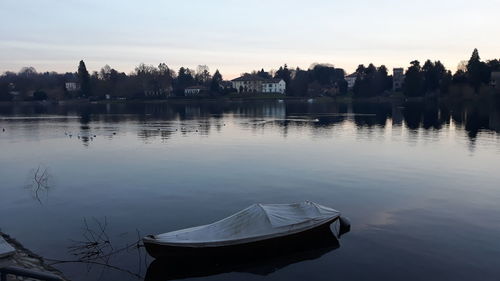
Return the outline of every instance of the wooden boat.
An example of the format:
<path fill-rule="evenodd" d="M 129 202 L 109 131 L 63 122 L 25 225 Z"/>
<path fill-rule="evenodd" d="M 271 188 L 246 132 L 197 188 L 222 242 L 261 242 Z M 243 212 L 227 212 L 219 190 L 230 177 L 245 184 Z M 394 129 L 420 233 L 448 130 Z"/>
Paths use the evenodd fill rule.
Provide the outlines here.
<path fill-rule="evenodd" d="M 340 216 L 341 212 L 312 202 L 307 201 L 302 203 L 288 204 L 255 204 L 233 215 L 214 223 L 175 231 L 157 235 L 149 235 L 142 239 L 148 253 L 155 258 L 182 257 L 190 256 L 203 257 L 210 257 L 224 255 L 242 254 L 248 251 L 261 251 L 282 244 L 300 244 L 306 236 L 313 236 L 330 228 L 331 223 L 337 223 L 333 233 L 338 237 L 349 229 L 349 222 Z"/>

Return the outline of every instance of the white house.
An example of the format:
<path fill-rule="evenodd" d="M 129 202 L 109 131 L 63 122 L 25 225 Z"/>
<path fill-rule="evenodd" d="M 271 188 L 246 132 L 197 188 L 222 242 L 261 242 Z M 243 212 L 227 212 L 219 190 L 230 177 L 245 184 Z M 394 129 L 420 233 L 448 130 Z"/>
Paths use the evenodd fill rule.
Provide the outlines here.
<path fill-rule="evenodd" d="M 246 92 L 249 93 L 279 93 L 284 94 L 286 89 L 286 82 L 282 79 L 276 78 L 272 79 L 268 79 L 255 75 L 247 74 L 242 76 L 235 79 L 231 80 L 233 88 L 237 90 L 238 93 Z"/>
<path fill-rule="evenodd" d="M 238 93 L 247 92 L 261 92 L 262 90 L 262 82 L 266 79 L 256 75 L 246 74 L 242 76 L 235 79 L 231 80 L 233 88 L 235 88 L 236 89 Z"/>
<path fill-rule="evenodd" d="M 79 83 L 75 82 L 66 82 L 65 85 L 66 90 L 70 92 L 75 91 L 76 91 L 80 90 L 80 86 Z"/>
<path fill-rule="evenodd" d="M 171 96 L 173 92 L 173 90 L 172 86 L 169 86 L 169 87 L 151 90 L 145 90 L 144 93 L 145 97 L 150 97 L 154 98 L 167 97 Z"/>
<path fill-rule="evenodd" d="M 346 81 L 348 85 L 348 89 L 352 89 L 354 87 L 357 77 L 357 73 L 353 73 L 351 74 L 344 77 L 346 78 L 344 78 Z"/>
<path fill-rule="evenodd" d="M 202 86 L 193 86 L 185 88 L 184 92 L 185 96 L 196 96 L 202 93 L 203 92 L 207 91 L 207 88 Z"/>
<path fill-rule="evenodd" d="M 262 82 L 262 93 L 277 93 L 284 94 L 286 89 L 286 83 L 283 79 L 277 78 L 273 79 L 268 79 Z"/>

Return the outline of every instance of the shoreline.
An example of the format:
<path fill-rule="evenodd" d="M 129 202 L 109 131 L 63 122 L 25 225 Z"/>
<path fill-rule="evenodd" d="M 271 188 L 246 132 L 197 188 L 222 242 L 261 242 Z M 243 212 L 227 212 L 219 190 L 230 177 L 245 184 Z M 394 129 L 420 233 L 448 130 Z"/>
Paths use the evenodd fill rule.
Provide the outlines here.
<path fill-rule="evenodd" d="M 267 101 L 275 101 L 284 102 L 288 101 L 299 102 L 328 102 L 353 103 L 359 102 L 364 103 L 421 102 L 467 102 L 490 101 L 500 100 L 500 97 L 495 95 L 488 95 L 486 96 L 478 96 L 471 98 L 455 98 L 449 97 L 445 98 L 427 97 L 414 97 L 392 96 L 379 97 L 359 98 L 353 98 L 352 96 L 322 97 L 305 97 L 283 96 L 252 96 L 236 97 L 232 96 L 228 97 L 179 97 L 159 99 L 130 99 L 96 100 L 82 99 L 60 100 L 34 101 L 0 101 L 0 106 L 33 105 L 47 106 L 54 105 L 76 105 L 99 104 L 121 104 L 174 103 L 221 102 L 244 102 Z"/>
<path fill-rule="evenodd" d="M 69 281 L 62 273 L 61 271 L 48 264 L 46 260 L 42 256 L 38 255 L 25 247 L 17 240 L 9 235 L 0 231 L 0 237 L 4 239 L 15 251 L 14 253 L 6 257 L 0 258 L 0 261 L 5 262 L 9 266 L 15 266 L 44 273 L 54 274 L 62 279 L 60 280 Z M 8 275 L 8 280 L 34 280 L 31 278 L 27 278 L 16 276 Z"/>

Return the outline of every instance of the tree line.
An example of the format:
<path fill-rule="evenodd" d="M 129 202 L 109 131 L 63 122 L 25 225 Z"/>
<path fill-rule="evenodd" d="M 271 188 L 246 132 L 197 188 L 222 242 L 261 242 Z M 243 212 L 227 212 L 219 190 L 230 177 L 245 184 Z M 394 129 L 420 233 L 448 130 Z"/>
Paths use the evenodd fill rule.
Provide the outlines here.
<path fill-rule="evenodd" d="M 11 100 L 16 94 L 27 99 L 43 100 L 49 97 L 56 99 L 87 98 L 102 99 L 106 97 L 131 99 L 158 98 L 169 96 L 184 96 L 184 89 L 193 86 L 201 86 L 207 95 L 213 97 L 229 95 L 237 90 L 231 88 L 230 83 L 224 83 L 222 74 L 217 70 L 212 74 L 207 66 L 201 64 L 195 69 L 182 67 L 176 71 L 163 62 L 156 66 L 140 63 L 132 73 L 126 74 L 106 65 L 99 70 L 89 73 L 83 60 L 79 64 L 76 72 L 61 73 L 51 72 L 38 73 L 33 67 L 25 67 L 16 73 L 9 71 L 0 76 L 0 100 Z M 393 77 L 385 65 L 377 66 L 371 63 L 367 66 L 359 65 L 355 72 L 356 79 L 353 87 L 349 90 L 344 70 L 329 64 L 313 64 L 307 69 L 289 69 L 286 64 L 273 71 L 253 71 L 245 74 L 255 75 L 265 79 L 280 78 L 286 82 L 286 96 L 334 96 L 350 94 L 356 98 L 366 98 L 391 95 L 393 91 Z M 468 61 L 462 61 L 454 74 L 439 61 L 426 60 L 423 65 L 417 60 L 411 61 L 406 71 L 401 91 L 405 97 L 437 96 L 442 97 L 456 95 L 462 96 L 468 93 L 472 95 L 480 93 L 490 82 L 492 72 L 500 71 L 500 60 L 496 59 L 485 61 L 481 60 L 476 48 Z M 66 82 L 75 82 L 80 87 L 75 91 L 67 91 Z"/>

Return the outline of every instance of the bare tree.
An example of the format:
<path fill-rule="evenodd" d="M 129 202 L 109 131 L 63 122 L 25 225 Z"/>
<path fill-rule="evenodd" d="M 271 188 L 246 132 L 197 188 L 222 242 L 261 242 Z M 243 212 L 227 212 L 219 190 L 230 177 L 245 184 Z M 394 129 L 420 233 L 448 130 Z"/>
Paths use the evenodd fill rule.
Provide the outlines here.
<path fill-rule="evenodd" d="M 209 67 L 205 65 L 198 65 L 195 76 L 197 81 L 204 84 L 209 82 L 211 80 L 211 76 L 209 71 Z"/>
<path fill-rule="evenodd" d="M 468 61 L 464 60 L 460 61 L 457 67 L 457 70 L 460 70 L 464 72 L 467 72 L 467 67 Z"/>

